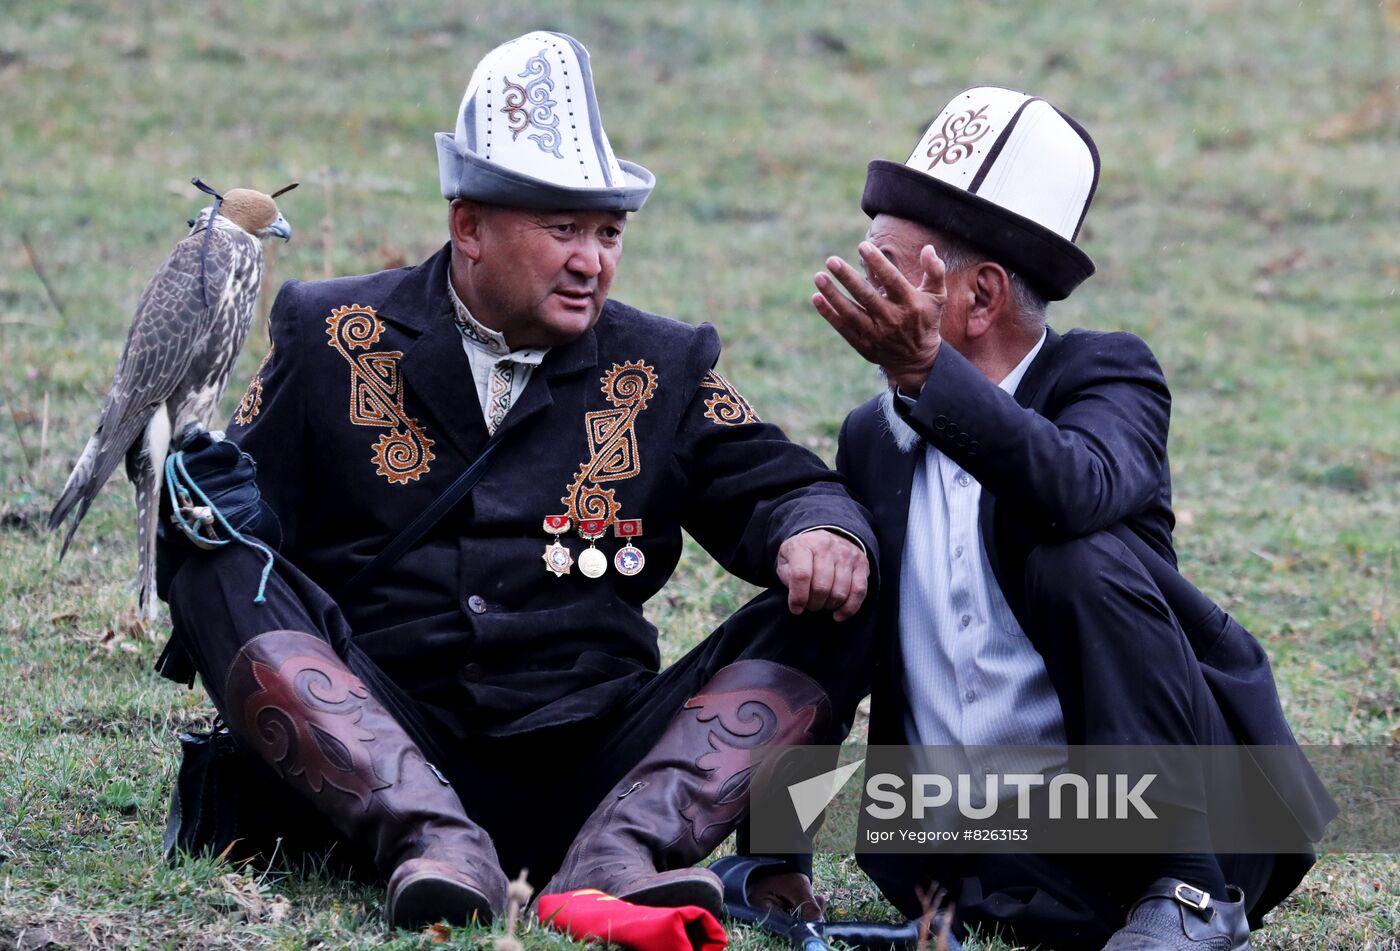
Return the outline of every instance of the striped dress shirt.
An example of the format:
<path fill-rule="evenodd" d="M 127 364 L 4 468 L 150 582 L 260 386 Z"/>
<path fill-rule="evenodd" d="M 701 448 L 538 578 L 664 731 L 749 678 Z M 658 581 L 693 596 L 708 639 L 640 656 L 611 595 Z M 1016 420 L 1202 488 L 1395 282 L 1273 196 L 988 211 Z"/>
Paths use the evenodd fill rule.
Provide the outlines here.
<path fill-rule="evenodd" d="M 905 727 L 909 743 L 925 745 L 1064 745 L 1062 711 L 1041 657 L 1022 631 L 996 581 L 987 558 L 979 525 L 980 484 L 953 461 L 925 443 L 913 477 L 899 593 L 899 633 L 904 665 L 904 686 L 909 702 Z M 998 386 L 1012 394 L 1044 342 L 1045 335 Z"/>

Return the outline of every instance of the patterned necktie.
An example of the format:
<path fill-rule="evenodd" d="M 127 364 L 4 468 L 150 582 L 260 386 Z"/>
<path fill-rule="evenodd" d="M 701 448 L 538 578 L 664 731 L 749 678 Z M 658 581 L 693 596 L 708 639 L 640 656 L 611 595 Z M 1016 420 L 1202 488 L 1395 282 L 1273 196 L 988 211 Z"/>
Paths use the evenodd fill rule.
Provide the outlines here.
<path fill-rule="evenodd" d="M 515 369 L 515 364 L 507 360 L 502 360 L 493 365 L 489 382 L 485 419 L 489 434 L 493 434 L 505 417 L 511 405 L 511 392 Z"/>

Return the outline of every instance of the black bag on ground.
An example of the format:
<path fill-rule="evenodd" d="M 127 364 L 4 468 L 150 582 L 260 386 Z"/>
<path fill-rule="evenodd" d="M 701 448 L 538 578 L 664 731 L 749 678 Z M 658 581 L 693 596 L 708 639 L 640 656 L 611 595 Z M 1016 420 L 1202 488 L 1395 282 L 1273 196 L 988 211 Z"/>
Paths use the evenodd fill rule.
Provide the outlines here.
<path fill-rule="evenodd" d="M 216 720 L 210 731 L 188 731 L 179 735 L 182 757 L 172 791 L 161 850 L 166 861 L 175 865 L 183 855 L 220 857 L 234 864 L 252 863 L 258 867 L 298 865 L 364 881 L 373 881 L 378 877 L 371 863 L 345 842 L 327 820 L 255 756 L 243 750 L 223 723 Z"/>

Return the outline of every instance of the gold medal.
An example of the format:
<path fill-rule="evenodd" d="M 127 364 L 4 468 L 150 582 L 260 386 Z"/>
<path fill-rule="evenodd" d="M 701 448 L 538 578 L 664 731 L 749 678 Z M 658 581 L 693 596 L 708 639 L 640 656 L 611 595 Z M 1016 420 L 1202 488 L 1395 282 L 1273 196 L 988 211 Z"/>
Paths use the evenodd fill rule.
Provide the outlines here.
<path fill-rule="evenodd" d="M 613 559 L 615 568 L 620 574 L 630 577 L 639 574 L 645 566 L 645 558 L 642 552 L 632 544 L 632 538 L 642 536 L 642 522 L 639 518 L 628 520 L 618 520 L 614 529 L 617 537 L 626 539 L 626 545 L 617 551 Z"/>
<path fill-rule="evenodd" d="M 559 540 L 559 536 L 570 528 L 571 520 L 566 516 L 547 516 L 544 520 L 544 530 L 555 536 L 555 540 L 546 546 L 542 556 L 548 571 L 559 577 L 569 573 L 574 562 L 573 556 L 566 546 Z"/>
<path fill-rule="evenodd" d="M 607 572 L 608 558 L 596 548 L 596 540 L 606 532 L 607 522 L 603 519 L 579 519 L 579 535 L 590 542 L 590 547 L 579 556 L 580 571 L 589 579 L 597 579 Z"/>

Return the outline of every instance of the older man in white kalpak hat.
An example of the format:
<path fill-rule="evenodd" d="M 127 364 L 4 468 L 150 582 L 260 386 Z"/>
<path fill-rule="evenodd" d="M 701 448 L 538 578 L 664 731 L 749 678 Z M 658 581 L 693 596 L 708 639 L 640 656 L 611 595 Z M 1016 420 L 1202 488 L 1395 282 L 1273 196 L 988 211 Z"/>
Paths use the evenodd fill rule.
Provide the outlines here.
<path fill-rule="evenodd" d="M 475 69 L 451 132 L 436 137 L 451 240 L 422 265 L 364 276 L 283 286 L 270 317 L 272 345 L 221 443 L 201 436 L 185 451 L 189 471 L 223 487 L 251 455 L 263 504 L 234 526 L 278 551 L 258 602 L 266 557 L 245 544 L 191 552 L 166 585 L 176 632 L 161 669 L 180 680 L 199 672 L 247 764 L 203 783 L 199 762 L 188 760 L 180 793 L 220 802 L 218 781 L 243 783 L 237 802 L 254 805 L 205 828 L 192 807 L 174 812 L 171 845 L 307 853 L 337 842 L 388 877 L 388 920 L 397 926 L 497 916 L 520 869 L 554 893 L 589 887 L 643 905 L 721 907 L 721 884 L 700 862 L 744 819 L 750 749 L 763 743 L 836 742 L 847 733 L 866 680 L 871 610 L 861 611 L 874 544 L 866 515 L 821 460 L 785 438 L 714 368 L 721 349 L 715 330 L 645 313 L 607 298 L 629 220 L 654 187 L 647 169 L 615 158 L 602 124 L 586 50 L 568 35 L 535 31 L 496 48 Z M 766 589 L 665 672 L 659 670 L 658 632 L 642 611 L 675 570 L 685 529 L 728 570 Z"/>
<path fill-rule="evenodd" d="M 1004 88 L 980 87 L 961 92 L 943 109 L 905 162 L 871 161 L 861 208 L 873 219 L 859 251 L 866 276 L 835 256 L 817 277 L 813 305 L 860 355 L 883 369 L 888 388 L 848 416 L 837 462 L 874 518 L 881 551 L 883 658 L 873 700 L 870 742 L 935 746 L 1294 744 L 1260 645 L 1175 571 L 1167 441 L 1170 398 L 1162 372 L 1146 344 L 1128 333 L 1056 332 L 1046 326 L 1047 301 L 1065 299 L 1095 268 L 1076 243 L 1099 178 L 1099 154 L 1084 127 L 1043 99 Z M 956 907 L 958 923 L 1000 927 L 1020 942 L 1052 948 L 1221 950 L 1247 948 L 1249 928 L 1293 889 L 1312 862 L 1312 855 L 1222 855 L 1186 850 L 1179 854 L 1096 856 L 1071 855 L 861 856 L 863 865 L 894 904 L 915 916 L 931 882 L 940 884 Z M 1306 765 L 1294 760 L 1265 786 L 1297 821 L 1297 842 L 1315 841 L 1333 807 Z M 1153 805 L 1190 841 L 1210 841 L 1210 818 L 1189 795 Z"/>

